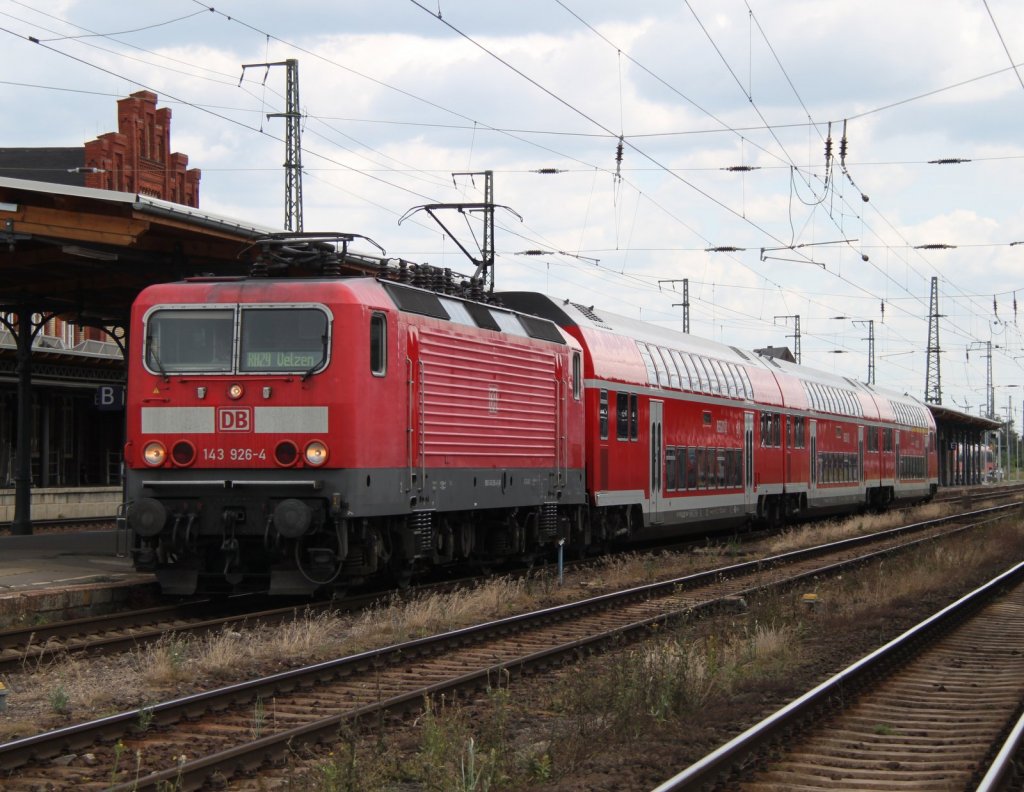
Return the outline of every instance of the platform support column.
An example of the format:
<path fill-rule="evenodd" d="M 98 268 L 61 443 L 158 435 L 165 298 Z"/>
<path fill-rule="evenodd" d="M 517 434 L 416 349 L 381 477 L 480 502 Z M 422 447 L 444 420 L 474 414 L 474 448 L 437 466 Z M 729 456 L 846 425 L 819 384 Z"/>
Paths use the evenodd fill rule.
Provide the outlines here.
<path fill-rule="evenodd" d="M 28 535 L 32 533 L 31 510 L 31 452 L 32 418 L 31 349 L 34 336 L 31 311 L 25 306 L 18 310 L 16 362 L 17 382 L 17 403 L 16 452 L 14 470 L 15 492 L 15 511 L 11 529 L 13 535 Z"/>

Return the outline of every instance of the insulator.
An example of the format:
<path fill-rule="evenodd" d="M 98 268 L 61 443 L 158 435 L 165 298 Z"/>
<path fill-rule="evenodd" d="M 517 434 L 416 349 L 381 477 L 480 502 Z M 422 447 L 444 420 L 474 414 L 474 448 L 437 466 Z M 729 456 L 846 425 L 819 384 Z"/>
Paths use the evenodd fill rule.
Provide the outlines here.
<path fill-rule="evenodd" d="M 268 263 L 264 257 L 260 256 L 252 264 L 250 268 L 250 277 L 269 277 L 269 268 Z"/>
<path fill-rule="evenodd" d="M 336 256 L 332 256 L 325 260 L 322 269 L 323 274 L 328 277 L 341 277 L 341 260 Z"/>

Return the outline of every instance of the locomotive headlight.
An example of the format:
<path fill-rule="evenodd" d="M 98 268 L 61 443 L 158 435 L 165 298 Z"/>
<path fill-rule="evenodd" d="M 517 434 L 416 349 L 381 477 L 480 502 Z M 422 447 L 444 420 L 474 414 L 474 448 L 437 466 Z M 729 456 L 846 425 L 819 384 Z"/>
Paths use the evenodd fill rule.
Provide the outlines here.
<path fill-rule="evenodd" d="M 328 454 L 328 450 L 325 444 L 319 441 L 312 441 L 305 447 L 305 458 L 307 463 L 312 466 L 318 467 L 324 464 L 327 460 Z"/>
<path fill-rule="evenodd" d="M 230 399 L 235 400 L 241 398 L 244 393 L 244 389 L 242 385 L 237 383 L 233 383 L 228 389 L 227 394 Z"/>
<path fill-rule="evenodd" d="M 143 454 L 143 458 L 146 464 L 155 467 L 164 464 L 167 458 L 167 451 L 163 444 L 159 442 L 150 442 L 144 447 Z"/>

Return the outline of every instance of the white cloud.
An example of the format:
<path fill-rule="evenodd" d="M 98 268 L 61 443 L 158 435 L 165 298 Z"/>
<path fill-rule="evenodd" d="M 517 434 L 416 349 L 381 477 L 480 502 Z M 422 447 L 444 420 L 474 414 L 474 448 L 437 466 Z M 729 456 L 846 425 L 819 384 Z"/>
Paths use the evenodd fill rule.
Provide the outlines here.
<path fill-rule="evenodd" d="M 942 327 L 946 355 L 959 361 L 970 342 L 991 337 L 991 293 L 1016 289 L 1024 230 L 1019 194 L 1024 151 L 1020 138 L 1024 91 L 1012 72 L 971 80 L 1010 64 L 984 6 L 965 0 L 866 0 L 862 3 L 690 1 L 695 14 L 679 3 L 567 2 L 600 36 L 558 5 L 540 0 L 495 6 L 472 0 L 439 0 L 440 20 L 403 0 L 346 3 L 254 4 L 228 0 L 187 20 L 132 34 L 32 44 L 14 34 L 51 38 L 74 29 L 7 0 L 0 0 L 5 25 L 0 93 L 10 111 L 0 117 L 1 145 L 73 146 L 116 127 L 114 98 L 148 86 L 173 110 L 172 146 L 203 171 L 201 199 L 209 210 L 275 226 L 283 221 L 284 120 L 265 116 L 284 109 L 284 69 L 249 70 L 240 88 L 241 64 L 297 58 L 300 65 L 306 229 L 364 232 L 394 254 L 469 271 L 471 266 L 422 213 L 396 225 L 408 208 L 426 203 L 482 200 L 482 191 L 451 172 L 493 170 L 496 200 L 524 217 L 498 212 L 499 284 L 587 295 L 584 300 L 670 324 L 680 316 L 679 297 L 658 280 L 690 278 L 694 330 L 742 346 L 786 343 L 792 328 L 775 323 L 774 316 L 801 313 L 805 354 L 817 364 L 864 376 L 865 328 L 827 317 L 841 315 L 876 320 L 879 377 L 919 395 L 923 391 L 929 279 L 938 274 L 951 316 Z M 97 0 L 45 4 L 40 10 L 104 33 L 143 27 L 202 9 L 186 2 L 116 8 Z M 1024 59 L 1024 9 L 1010 0 L 990 0 L 989 6 L 1012 56 Z M 944 391 L 968 394 L 970 370 L 951 365 Z M 1019 379 L 1020 369 L 1009 355 L 995 360 L 997 381 Z M 777 254 L 800 261 L 761 260 L 761 250 L 791 242 L 799 248 Z M 835 165 L 826 182 L 824 137 L 831 120 Z M 1016 328 L 999 325 L 1007 348 L 1023 353 Z M 579 253 L 581 257 L 516 255 L 529 248 Z M 838 164 L 844 118 L 847 122 L 847 176 Z M 943 156 L 971 159 L 962 165 L 927 165 Z M 958 245 L 946 251 L 913 250 L 928 242 Z M 706 253 L 715 244 L 748 248 L 736 253 Z M 621 163 L 615 161 L 618 134 L 627 136 Z M 751 173 L 723 170 L 736 165 L 758 166 Z"/>

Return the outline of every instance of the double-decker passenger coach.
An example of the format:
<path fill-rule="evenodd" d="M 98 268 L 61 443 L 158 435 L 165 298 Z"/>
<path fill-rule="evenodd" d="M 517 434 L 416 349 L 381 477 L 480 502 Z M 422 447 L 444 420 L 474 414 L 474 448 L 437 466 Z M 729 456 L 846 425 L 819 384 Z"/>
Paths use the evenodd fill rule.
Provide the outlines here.
<path fill-rule="evenodd" d="M 579 345 L 550 321 L 370 277 L 304 278 L 192 278 L 145 289 L 133 306 L 125 457 L 127 520 L 133 531 L 136 567 L 154 570 L 165 593 L 228 590 L 269 590 L 274 593 L 308 593 L 327 586 L 343 588 L 384 572 L 401 581 L 421 566 L 478 560 L 482 563 L 531 554 L 581 529 L 584 494 L 581 356 Z"/>

